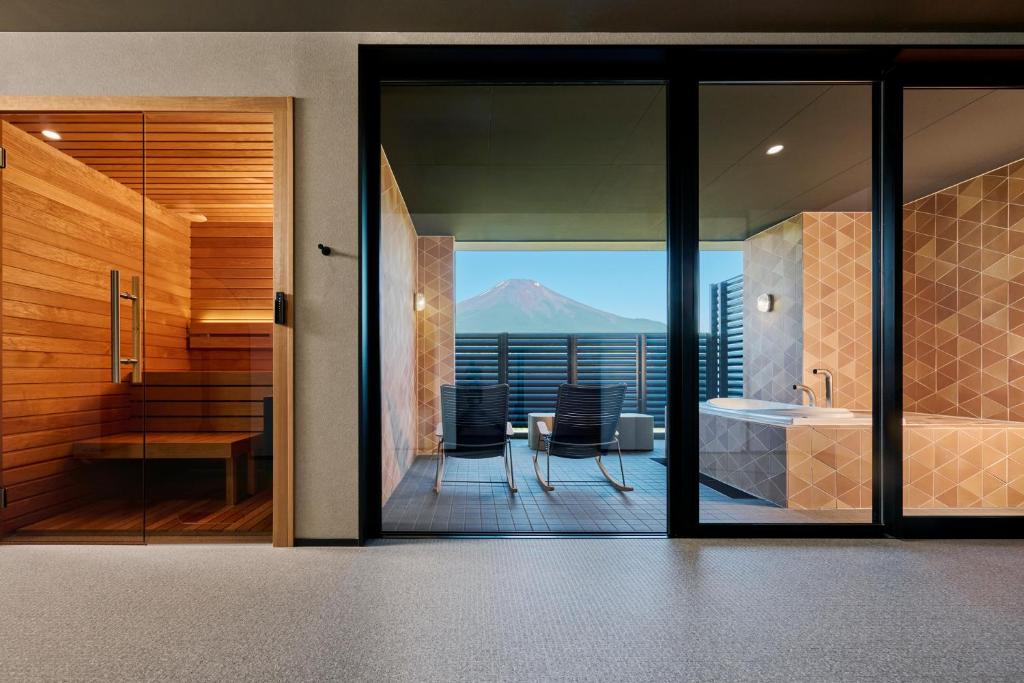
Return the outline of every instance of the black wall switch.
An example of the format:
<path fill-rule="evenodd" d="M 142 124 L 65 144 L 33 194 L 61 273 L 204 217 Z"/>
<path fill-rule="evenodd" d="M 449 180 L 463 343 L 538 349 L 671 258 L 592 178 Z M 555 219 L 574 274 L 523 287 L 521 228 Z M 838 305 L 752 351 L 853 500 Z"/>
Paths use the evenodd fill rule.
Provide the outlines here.
<path fill-rule="evenodd" d="M 285 325 L 287 321 L 286 306 L 286 300 L 284 292 L 277 292 L 275 296 L 274 311 L 274 320 L 275 324 Z"/>

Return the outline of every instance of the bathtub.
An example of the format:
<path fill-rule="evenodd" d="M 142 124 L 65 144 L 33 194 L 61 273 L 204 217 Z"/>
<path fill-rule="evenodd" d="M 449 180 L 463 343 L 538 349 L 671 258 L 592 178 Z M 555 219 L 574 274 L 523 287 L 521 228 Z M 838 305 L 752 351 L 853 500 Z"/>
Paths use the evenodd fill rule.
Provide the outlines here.
<path fill-rule="evenodd" d="M 763 424 L 784 426 L 795 425 L 849 425 L 870 424 L 871 420 L 870 412 L 864 411 L 853 411 L 843 408 L 814 407 L 746 398 L 731 398 L 719 397 L 700 403 L 700 412 L 711 415 L 715 415 Z"/>
<path fill-rule="evenodd" d="M 737 397 L 718 397 L 699 403 L 700 413 L 768 425 L 783 426 L 847 426 L 872 425 L 871 411 L 839 408 L 812 407 L 801 405 Z M 1019 427 L 1020 423 L 992 419 L 907 412 L 902 421 L 905 427 L 917 426 L 934 428 L 943 427 L 965 428 L 970 427 Z"/>

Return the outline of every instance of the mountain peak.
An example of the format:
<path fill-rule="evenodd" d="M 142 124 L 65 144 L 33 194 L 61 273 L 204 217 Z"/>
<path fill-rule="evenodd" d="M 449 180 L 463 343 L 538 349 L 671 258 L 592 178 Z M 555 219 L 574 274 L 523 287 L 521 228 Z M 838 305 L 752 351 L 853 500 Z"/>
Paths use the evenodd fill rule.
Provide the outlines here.
<path fill-rule="evenodd" d="M 641 318 L 628 318 L 584 304 L 557 292 L 534 280 L 521 278 L 514 278 L 501 281 L 485 292 L 457 304 L 456 324 L 457 332 L 474 333 L 524 332 L 529 333 L 648 332 L 664 332 L 666 327 L 663 323 Z"/>
<path fill-rule="evenodd" d="M 534 287 L 543 288 L 544 286 L 540 283 L 536 281 L 522 278 L 514 278 L 504 280 L 496 284 L 492 289 L 493 290 L 508 288 L 521 288 Z"/>

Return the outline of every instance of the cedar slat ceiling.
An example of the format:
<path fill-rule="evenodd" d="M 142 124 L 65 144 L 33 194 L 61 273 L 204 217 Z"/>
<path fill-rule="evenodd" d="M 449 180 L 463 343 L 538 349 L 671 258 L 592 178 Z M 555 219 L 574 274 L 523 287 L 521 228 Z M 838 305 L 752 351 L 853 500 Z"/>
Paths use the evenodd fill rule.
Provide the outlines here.
<path fill-rule="evenodd" d="M 273 214 L 273 136 L 271 115 L 258 113 L 151 112 L 146 114 L 134 113 L 23 113 L 2 115 L 4 119 L 75 158 L 174 211 L 188 216 L 203 215 L 211 222 L 270 222 Z M 43 129 L 53 129 L 63 137 L 58 141 L 49 140 L 40 134 Z"/>

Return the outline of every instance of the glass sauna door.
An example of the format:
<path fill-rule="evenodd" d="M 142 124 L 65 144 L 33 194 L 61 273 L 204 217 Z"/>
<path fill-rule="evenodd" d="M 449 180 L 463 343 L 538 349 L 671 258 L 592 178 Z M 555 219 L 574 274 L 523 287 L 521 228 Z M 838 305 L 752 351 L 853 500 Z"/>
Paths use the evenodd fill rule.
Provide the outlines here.
<path fill-rule="evenodd" d="M 145 344 L 146 530 L 148 543 L 196 538 L 269 541 L 272 527 L 271 463 L 273 278 L 273 125 L 271 113 L 146 112 Z"/>
<path fill-rule="evenodd" d="M 2 451 L 0 469 L 7 504 L 0 509 L 0 531 L 4 540 L 19 542 L 142 542 L 144 524 L 143 445 L 141 417 L 143 208 L 142 183 L 143 120 L 138 113 L 0 113 L 0 144 L 6 152 L 6 167 L 0 170 L 2 237 Z"/>

